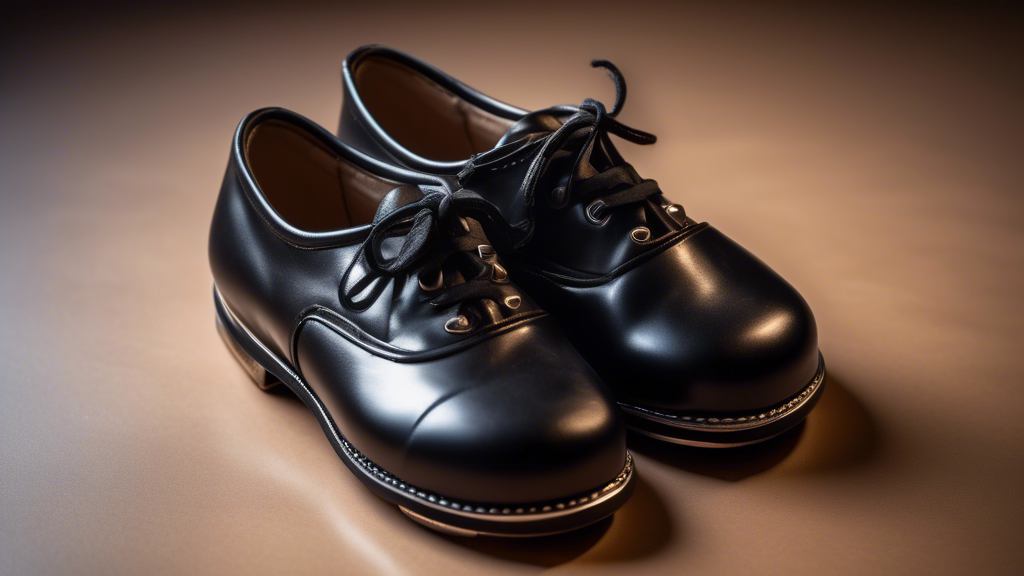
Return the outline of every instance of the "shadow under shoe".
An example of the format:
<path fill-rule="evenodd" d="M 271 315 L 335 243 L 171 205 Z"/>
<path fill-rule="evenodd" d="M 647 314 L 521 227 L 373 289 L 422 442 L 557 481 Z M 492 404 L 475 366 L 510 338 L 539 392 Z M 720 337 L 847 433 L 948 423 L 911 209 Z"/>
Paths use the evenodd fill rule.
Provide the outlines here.
<path fill-rule="evenodd" d="M 866 408 L 840 379 L 830 373 L 820 401 L 806 420 L 787 432 L 760 443 L 729 449 L 707 449 L 664 443 L 631 431 L 628 439 L 630 450 L 682 470 L 729 481 L 738 481 L 768 471 L 785 461 L 788 468 L 798 472 L 809 472 L 846 469 L 861 466 L 871 459 L 880 446 L 880 435 L 874 420 Z"/>

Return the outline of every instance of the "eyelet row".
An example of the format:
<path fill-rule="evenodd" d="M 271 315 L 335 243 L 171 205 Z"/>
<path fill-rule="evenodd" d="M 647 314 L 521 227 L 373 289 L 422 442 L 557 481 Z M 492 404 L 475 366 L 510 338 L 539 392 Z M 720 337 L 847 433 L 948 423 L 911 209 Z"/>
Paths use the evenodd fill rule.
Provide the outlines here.
<path fill-rule="evenodd" d="M 496 250 L 491 245 L 478 245 L 477 250 L 480 258 L 491 265 L 491 281 L 497 283 L 509 283 L 508 271 L 498 262 Z M 473 327 L 469 319 L 461 314 L 447 320 L 444 327 L 447 332 L 454 334 L 463 334 L 471 331 Z M 420 288 L 426 291 L 438 290 L 443 284 L 443 271 L 437 270 L 437 281 L 427 284 L 420 277 L 419 282 Z M 522 303 L 522 297 L 518 295 L 512 295 L 503 299 L 502 303 L 511 310 L 518 309 Z"/>

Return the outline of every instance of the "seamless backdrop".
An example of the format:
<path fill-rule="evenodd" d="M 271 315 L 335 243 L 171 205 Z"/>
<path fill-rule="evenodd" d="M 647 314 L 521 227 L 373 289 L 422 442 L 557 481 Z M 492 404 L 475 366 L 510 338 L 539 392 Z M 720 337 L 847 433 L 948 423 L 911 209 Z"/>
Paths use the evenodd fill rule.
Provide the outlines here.
<path fill-rule="evenodd" d="M 1007 574 L 1022 570 L 1024 435 L 1021 345 L 1024 281 L 1024 102 L 1020 4 L 939 4 L 826 8 L 811 5 L 688 3 L 385 3 L 152 7 L 15 2 L 0 11 L 0 574 L 281 573 L 404 574 L 552 573 Z M 388 44 L 426 59 L 489 94 L 527 108 L 615 97 L 606 75 L 587 67 L 593 57 L 615 61 L 630 83 L 623 121 L 660 136 L 655 147 L 622 146 L 641 174 L 654 178 L 697 219 L 710 221 L 773 266 L 805 295 L 815 312 L 831 380 L 819 407 L 802 427 L 764 445 L 721 453 L 630 439 L 641 477 L 635 498 L 611 520 L 572 534 L 535 540 L 466 540 L 430 533 L 372 495 L 347 472 L 307 410 L 293 398 L 261 392 L 249 382 L 215 335 L 206 249 L 207 227 L 236 123 L 245 113 L 268 104 L 288 107 L 334 129 L 340 105 L 340 63 L 349 50 L 369 42 Z"/>

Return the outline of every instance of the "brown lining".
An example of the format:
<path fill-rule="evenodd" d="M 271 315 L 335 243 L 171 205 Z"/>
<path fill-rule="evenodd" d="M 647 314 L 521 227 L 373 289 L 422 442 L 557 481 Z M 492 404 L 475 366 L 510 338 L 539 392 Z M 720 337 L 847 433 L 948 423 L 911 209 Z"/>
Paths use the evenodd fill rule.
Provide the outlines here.
<path fill-rule="evenodd" d="M 380 126 L 401 145 L 416 154 L 436 161 L 455 161 L 464 160 L 477 153 L 491 149 L 514 122 L 493 114 L 452 93 L 417 71 L 385 57 L 369 56 L 360 61 L 354 72 L 353 79 L 364 105 Z"/>
<path fill-rule="evenodd" d="M 400 184 L 373 175 L 339 157 L 316 138 L 291 124 L 278 120 L 271 119 L 260 123 L 250 134 L 246 150 L 247 160 L 257 184 L 270 205 L 289 224 L 302 230 L 314 232 L 332 231 L 371 222 L 382 197 Z"/>

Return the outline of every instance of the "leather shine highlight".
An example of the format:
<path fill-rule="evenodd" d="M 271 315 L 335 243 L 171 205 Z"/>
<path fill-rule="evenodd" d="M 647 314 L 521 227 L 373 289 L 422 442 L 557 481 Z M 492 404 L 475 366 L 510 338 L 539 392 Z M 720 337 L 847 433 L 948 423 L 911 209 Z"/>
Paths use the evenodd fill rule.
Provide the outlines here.
<path fill-rule="evenodd" d="M 347 309 L 340 300 L 346 269 L 365 274 L 358 255 L 373 224 L 314 234 L 296 229 L 279 217 L 264 197 L 247 163 L 246 142 L 256 125 L 271 118 L 305 132 L 339 158 L 400 186 L 414 185 L 425 191 L 449 188 L 438 178 L 384 165 L 352 149 L 301 116 L 275 108 L 254 112 L 241 121 L 211 225 L 209 255 L 217 291 L 233 313 L 261 344 L 300 374 L 327 406 L 341 433 L 369 458 L 410 483 L 456 498 L 503 503 L 549 500 L 590 490 L 618 476 L 626 462 L 625 429 L 609 392 L 552 321 L 524 293 L 514 311 L 490 305 L 493 323 L 464 335 L 445 332 L 444 323 L 457 312 L 455 306 L 433 306 L 416 279 L 416 267 L 407 274 L 375 279 L 382 287 L 365 309 Z"/>
<path fill-rule="evenodd" d="M 802 391 L 818 371 L 817 328 L 811 311 L 799 293 L 769 267 L 713 227 L 696 222 L 659 195 L 615 209 L 600 225 L 586 219 L 586 203 L 576 201 L 564 206 L 546 196 L 552 191 L 572 190 L 574 175 L 583 171 L 598 172 L 625 163 L 605 132 L 594 139 L 588 167 L 578 164 L 590 131 L 575 133 L 545 167 L 532 201 L 523 201 L 521 186 L 528 162 L 538 150 L 537 142 L 576 109 L 566 105 L 529 113 L 486 97 L 421 61 L 385 47 L 371 46 L 355 50 L 347 59 L 343 70 L 344 99 L 338 136 L 374 156 L 448 178 L 461 171 L 459 182 L 491 202 L 511 224 L 527 232 L 526 240 L 504 255 L 512 278 L 557 319 L 574 344 L 623 403 L 668 413 L 729 414 L 770 407 Z M 496 148 L 509 151 L 488 153 L 502 159 L 467 170 L 467 162 L 437 162 L 410 152 L 377 125 L 363 101 L 352 73 L 365 58 L 389 58 L 425 75 L 452 94 L 470 98 L 473 104 L 517 122 Z M 643 241 L 635 241 L 632 232 L 641 226 L 651 231 Z"/>
<path fill-rule="evenodd" d="M 347 384 L 323 388 L 319 395 L 348 439 L 390 472 L 424 488 L 470 500 L 512 503 L 548 500 L 587 490 L 612 477 L 623 467 L 626 441 L 609 393 L 594 385 L 598 378 L 579 356 L 564 353 L 564 339 L 554 322 L 541 319 L 501 337 L 489 339 L 457 355 L 412 364 L 392 362 L 365 352 L 338 347 L 336 334 L 320 323 L 308 323 L 299 336 L 299 364 L 312 382 L 334 379 Z"/>
<path fill-rule="evenodd" d="M 743 248 L 710 226 L 678 241 L 643 264 L 603 284 L 592 286 L 571 285 L 545 277 L 529 266 L 512 266 L 517 284 L 540 299 L 550 310 L 558 310 L 562 327 L 599 374 L 614 384 L 620 402 L 671 412 L 738 413 L 767 407 L 799 392 L 811 380 L 818 368 L 816 324 L 808 306 L 792 287 Z"/>

